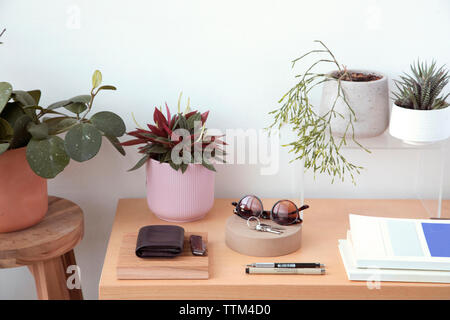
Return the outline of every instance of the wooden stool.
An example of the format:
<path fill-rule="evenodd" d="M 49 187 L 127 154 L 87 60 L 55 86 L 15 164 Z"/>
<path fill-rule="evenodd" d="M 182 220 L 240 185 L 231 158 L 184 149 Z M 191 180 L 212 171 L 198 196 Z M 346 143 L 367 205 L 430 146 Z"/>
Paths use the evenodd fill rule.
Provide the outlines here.
<path fill-rule="evenodd" d="M 45 300 L 61 299 L 68 300 L 83 300 L 81 289 L 68 289 L 67 280 L 72 274 L 66 274 L 68 266 L 76 265 L 73 249 L 83 237 L 84 224 L 83 223 L 83 211 L 74 203 L 65 199 L 49 196 L 49 206 L 48 211 L 44 219 L 36 225 L 27 229 L 15 232 L 5 233 L 0 233 L 0 268 L 9 268 L 23 266 L 27 266 L 34 277 L 36 284 L 38 299 Z"/>

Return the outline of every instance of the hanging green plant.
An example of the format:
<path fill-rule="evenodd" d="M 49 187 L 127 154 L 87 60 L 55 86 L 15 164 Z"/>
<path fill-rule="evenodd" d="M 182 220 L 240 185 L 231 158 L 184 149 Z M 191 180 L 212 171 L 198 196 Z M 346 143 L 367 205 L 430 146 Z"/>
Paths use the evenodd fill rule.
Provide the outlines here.
<path fill-rule="evenodd" d="M 268 129 L 275 128 L 280 128 L 286 125 L 291 125 L 293 130 L 296 134 L 296 140 L 284 145 L 290 148 L 290 152 L 295 154 L 295 160 L 303 160 L 305 169 L 310 169 L 315 173 L 325 173 L 331 176 L 333 183 L 336 178 L 343 180 L 348 173 L 355 184 L 355 174 L 359 174 L 362 167 L 347 160 L 342 153 L 343 146 L 348 145 L 348 138 L 365 151 L 371 152 L 355 139 L 354 124 L 356 120 L 355 112 L 348 102 L 344 91 L 341 85 L 341 81 L 359 81 L 353 78 L 357 75 L 349 72 L 346 67 L 338 63 L 334 55 L 322 41 L 315 40 L 321 48 L 312 50 L 292 61 L 292 68 L 306 57 L 310 55 L 315 55 L 319 58 L 306 68 L 303 73 L 296 75 L 297 83 L 278 101 L 282 106 L 270 112 L 273 117 L 273 122 Z M 312 102 L 310 96 L 312 90 L 327 81 L 337 81 L 337 94 L 333 104 L 325 114 L 319 114 Z M 337 136 L 333 136 L 332 125 L 332 118 L 345 116 L 335 109 L 338 100 L 343 100 L 348 109 L 347 124 L 344 134 Z M 338 73 L 320 73 L 314 71 L 318 66 L 330 64 L 338 69 Z"/>

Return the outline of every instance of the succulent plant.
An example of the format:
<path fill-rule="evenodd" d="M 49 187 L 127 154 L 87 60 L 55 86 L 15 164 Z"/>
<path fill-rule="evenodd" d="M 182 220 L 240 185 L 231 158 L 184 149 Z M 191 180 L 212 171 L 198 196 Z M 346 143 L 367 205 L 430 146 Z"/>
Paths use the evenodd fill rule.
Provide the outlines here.
<path fill-rule="evenodd" d="M 99 70 L 95 70 L 92 79 L 92 88 L 89 95 L 81 95 L 65 100 L 54 103 L 45 108 L 39 106 L 41 94 L 40 90 L 27 91 L 13 90 L 11 85 L 6 82 L 0 82 L 0 154 L 10 149 L 25 147 L 27 160 L 32 170 L 38 175 L 44 178 L 53 178 L 65 168 L 71 159 L 81 162 L 91 159 L 98 153 L 102 142 L 102 136 L 106 137 L 121 154 L 126 154 L 118 139 L 126 130 L 124 122 L 118 115 L 108 111 L 101 111 L 87 118 L 93 106 L 94 99 L 101 90 L 116 90 L 115 86 L 107 85 L 100 86 L 103 78 Z M 67 132 L 64 139 L 57 135 Z M 70 111 L 71 115 L 67 115 L 60 110 Z"/>
<path fill-rule="evenodd" d="M 410 109 L 425 110 L 441 109 L 450 106 L 446 101 L 450 94 L 445 95 L 447 96 L 440 95 L 443 89 L 447 84 L 450 78 L 448 71 L 442 66 L 439 68 L 436 67 L 436 62 L 434 61 L 429 65 L 425 62 L 418 61 L 410 66 L 412 74 L 405 74 L 399 78 L 402 79 L 394 81 L 398 91 L 394 93 L 395 99 L 395 104 L 398 106 Z"/>
<path fill-rule="evenodd" d="M 185 172 L 189 163 L 196 163 L 201 164 L 209 170 L 216 171 L 212 163 L 211 159 L 217 159 L 219 155 L 225 155 L 224 150 L 218 147 L 227 144 L 218 136 L 208 135 L 205 127 L 205 123 L 209 115 L 209 111 L 202 113 L 198 111 L 190 111 L 189 103 L 184 113 L 180 112 L 179 102 L 178 105 L 178 113 L 172 116 L 166 102 L 166 117 L 156 106 L 153 114 L 154 124 L 147 124 L 148 130 L 142 128 L 138 128 L 134 131 L 128 132 L 134 139 L 122 143 L 123 146 L 143 145 L 138 148 L 138 152 L 144 155 L 130 171 L 137 169 L 146 163 L 150 158 L 158 161 L 161 163 L 169 163 L 174 170 Z M 187 138 L 187 143 L 183 149 L 179 144 Z M 180 135 L 180 131 L 187 133 L 183 136 Z M 174 156 L 183 161 L 175 161 Z M 209 153 L 210 157 L 205 157 L 205 153 Z"/>

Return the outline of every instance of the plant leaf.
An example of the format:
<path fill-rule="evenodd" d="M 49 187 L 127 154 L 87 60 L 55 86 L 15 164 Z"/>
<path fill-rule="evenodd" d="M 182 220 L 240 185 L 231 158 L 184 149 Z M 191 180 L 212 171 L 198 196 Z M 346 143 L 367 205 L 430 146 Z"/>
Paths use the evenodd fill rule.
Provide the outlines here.
<path fill-rule="evenodd" d="M 97 88 L 101 84 L 102 80 L 102 75 L 100 71 L 99 70 L 95 70 L 92 76 L 92 86 L 93 88 Z"/>
<path fill-rule="evenodd" d="M 122 136 L 125 133 L 126 129 L 125 125 L 122 119 L 116 114 L 112 112 L 107 111 L 103 111 L 97 113 L 92 116 L 90 120 L 93 125 L 107 136 L 111 136 L 118 137 Z"/>
<path fill-rule="evenodd" d="M 194 129 L 195 123 L 197 122 L 201 124 L 202 117 L 200 113 L 198 112 L 188 118 L 186 122 L 187 124 L 187 129 L 190 130 Z"/>
<path fill-rule="evenodd" d="M 29 115 L 25 114 L 24 114 L 15 121 L 13 129 L 14 129 L 14 133 L 13 137 L 11 141 L 11 149 L 14 149 L 26 146 L 30 140 L 32 136 L 31 135 L 28 131 L 27 128 L 28 124 L 32 121 L 32 119 Z"/>
<path fill-rule="evenodd" d="M 33 97 L 33 96 L 28 93 L 28 92 L 20 90 L 16 90 L 12 92 L 11 97 L 14 101 L 18 102 L 24 106 L 32 105 L 36 105 L 37 103 Z"/>
<path fill-rule="evenodd" d="M 99 86 L 98 91 L 103 90 L 116 90 L 118 89 L 114 86 L 110 85 L 105 85 L 100 87 Z"/>
<path fill-rule="evenodd" d="M 0 155 L 9 149 L 10 144 L 8 143 L 0 143 Z"/>
<path fill-rule="evenodd" d="M 42 122 L 46 123 L 48 126 L 49 134 L 54 135 L 62 133 L 69 130 L 70 129 L 75 126 L 78 122 L 75 118 L 72 118 L 64 116 L 62 117 L 56 117 L 47 119 Z"/>
<path fill-rule="evenodd" d="M 52 104 L 47 107 L 47 109 L 51 110 L 66 106 L 66 105 L 71 104 L 70 100 L 61 100 L 63 101 L 59 101 Z"/>
<path fill-rule="evenodd" d="M 165 124 L 167 127 L 168 123 L 167 120 L 163 114 L 159 109 L 155 107 L 154 116 L 154 121 L 158 128 L 163 129 Z"/>
<path fill-rule="evenodd" d="M 100 149 L 102 140 L 102 136 L 100 132 L 91 124 L 87 123 L 81 123 L 71 128 L 67 133 L 65 137 L 65 148 L 68 155 L 73 159 L 79 162 L 83 162 L 88 160 L 92 158 L 97 154 Z"/>
<path fill-rule="evenodd" d="M 170 161 L 171 159 L 171 150 L 167 151 L 160 159 L 160 163 L 166 163 Z"/>
<path fill-rule="evenodd" d="M 148 153 L 157 153 L 159 154 L 166 153 L 168 150 L 169 149 L 161 145 L 157 144 L 152 144 L 147 150 Z"/>
<path fill-rule="evenodd" d="M 180 92 L 177 105 L 177 113 L 179 114 L 181 113 L 181 109 L 179 108 L 181 108 L 180 104 L 181 102 L 182 92 Z"/>
<path fill-rule="evenodd" d="M 174 163 L 171 161 L 169 161 L 169 165 L 176 171 L 178 171 L 180 167 L 181 166 Z"/>
<path fill-rule="evenodd" d="M 54 136 L 50 136 L 45 139 L 39 140 L 31 139 L 27 147 L 26 152 L 27 160 L 32 170 L 38 175 L 44 178 L 53 178 L 67 166 L 70 160 L 64 148 L 64 142 L 60 137 Z"/>
<path fill-rule="evenodd" d="M 34 100 L 36 105 L 38 105 L 41 97 L 41 91 L 37 89 L 38 90 L 34 90 L 28 91 L 27 92 Z"/>
<path fill-rule="evenodd" d="M 146 143 L 148 141 L 145 139 L 135 139 L 131 140 L 124 142 L 121 143 L 122 146 L 130 146 L 140 144 Z"/>
<path fill-rule="evenodd" d="M 202 124 L 206 124 L 205 123 L 207 120 L 209 113 L 209 111 L 204 112 L 202 115 L 201 113 L 201 118 Z"/>
<path fill-rule="evenodd" d="M 143 155 L 145 156 L 143 157 L 136 163 L 134 167 L 128 170 L 128 171 L 132 171 L 137 169 L 141 167 L 146 163 L 149 158 L 150 158 L 148 154 L 145 154 L 147 155 Z"/>
<path fill-rule="evenodd" d="M 48 109 L 35 105 L 37 106 L 29 106 L 23 107 L 23 110 L 29 115 L 34 118 L 36 116 L 36 112 L 34 111 L 38 110 L 41 111 L 41 115 L 48 114 L 54 114 L 61 115 L 66 117 L 67 116 L 63 113 L 50 109 L 46 108 Z"/>
<path fill-rule="evenodd" d="M 0 118 L 0 139 L 4 140 L 9 141 L 12 139 L 14 132 L 14 131 L 9 122 L 2 118 Z"/>
<path fill-rule="evenodd" d="M 11 126 L 12 127 L 14 127 L 14 125 L 18 118 L 24 115 L 25 113 L 23 109 L 18 102 L 9 102 L 11 103 L 7 103 L 3 110 L 1 115 L 3 119 L 7 120 Z"/>
<path fill-rule="evenodd" d="M 87 108 L 86 104 L 82 102 L 74 102 L 76 103 L 71 103 L 67 105 L 64 106 L 64 108 L 71 112 L 76 113 L 74 114 L 79 114 L 85 111 Z"/>
<path fill-rule="evenodd" d="M 80 95 L 73 97 L 67 100 L 73 103 L 82 103 L 86 104 L 90 102 L 91 98 L 91 96 L 89 95 Z"/>
<path fill-rule="evenodd" d="M 0 113 L 2 113 L 2 111 L 5 106 L 9 100 L 11 96 L 12 90 L 12 85 L 7 82 L 0 82 Z"/>
<path fill-rule="evenodd" d="M 147 126 L 151 131 L 153 133 L 157 135 L 158 136 L 163 137 L 167 137 L 167 133 L 164 130 L 160 129 L 157 127 L 153 125 L 149 124 L 147 124 Z"/>
<path fill-rule="evenodd" d="M 170 128 L 171 122 L 171 114 L 168 106 L 166 102 L 165 104 L 167 116 L 167 122 Z"/>
<path fill-rule="evenodd" d="M 26 106 L 28 107 L 23 107 L 23 110 L 32 120 L 33 121 L 37 123 L 39 121 L 38 119 L 36 110 L 39 110 L 40 107 L 36 106 Z"/>
<path fill-rule="evenodd" d="M 126 154 L 126 153 L 120 142 L 117 138 L 118 137 L 112 136 L 106 136 L 108 135 L 104 136 L 107 138 L 119 153 L 125 156 Z"/>
<path fill-rule="evenodd" d="M 32 135 L 33 139 L 38 140 L 46 139 L 48 136 L 49 131 L 48 126 L 46 123 L 34 124 L 36 123 L 30 122 L 29 123 L 27 127 L 28 132 Z"/>
<path fill-rule="evenodd" d="M 213 165 L 209 163 L 204 160 L 202 160 L 202 165 L 206 168 L 212 171 L 216 172 L 216 170 Z"/>

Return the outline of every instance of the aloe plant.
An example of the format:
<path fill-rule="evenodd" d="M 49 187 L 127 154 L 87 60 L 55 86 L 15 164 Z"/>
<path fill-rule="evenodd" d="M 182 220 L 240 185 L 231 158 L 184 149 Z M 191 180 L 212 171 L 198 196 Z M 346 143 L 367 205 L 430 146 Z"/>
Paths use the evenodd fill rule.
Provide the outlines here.
<path fill-rule="evenodd" d="M 90 116 L 94 100 L 98 93 L 103 90 L 116 90 L 115 86 L 107 85 L 101 86 L 102 80 L 102 73 L 96 69 L 92 77 L 92 88 L 89 95 L 81 95 L 54 103 L 44 108 L 39 105 L 41 94 L 40 90 L 25 91 L 13 89 L 10 83 L 0 81 L 0 154 L 8 150 L 26 147 L 26 156 L 31 169 L 38 175 L 44 178 L 53 178 L 61 172 L 68 164 L 71 159 L 80 162 L 86 161 L 94 157 L 100 149 L 104 135 L 121 154 L 125 156 L 125 152 L 118 139 L 125 133 L 126 129 L 123 120 L 113 112 L 107 111 L 98 112 Z M 57 135 L 66 133 L 64 139 Z M 67 110 L 71 114 L 66 114 Z"/>
<path fill-rule="evenodd" d="M 397 90 L 394 94 L 396 105 L 404 108 L 420 110 L 429 110 L 440 109 L 448 107 L 450 105 L 446 101 L 450 94 L 445 95 L 447 96 L 440 95 L 442 91 L 449 81 L 450 77 L 449 72 L 442 66 L 439 68 L 436 67 L 436 62 L 434 61 L 429 65 L 425 62 L 416 61 L 418 62 L 414 65 L 413 63 L 410 67 L 412 75 L 406 74 L 400 76 L 400 80 L 396 80 L 395 83 Z"/>

